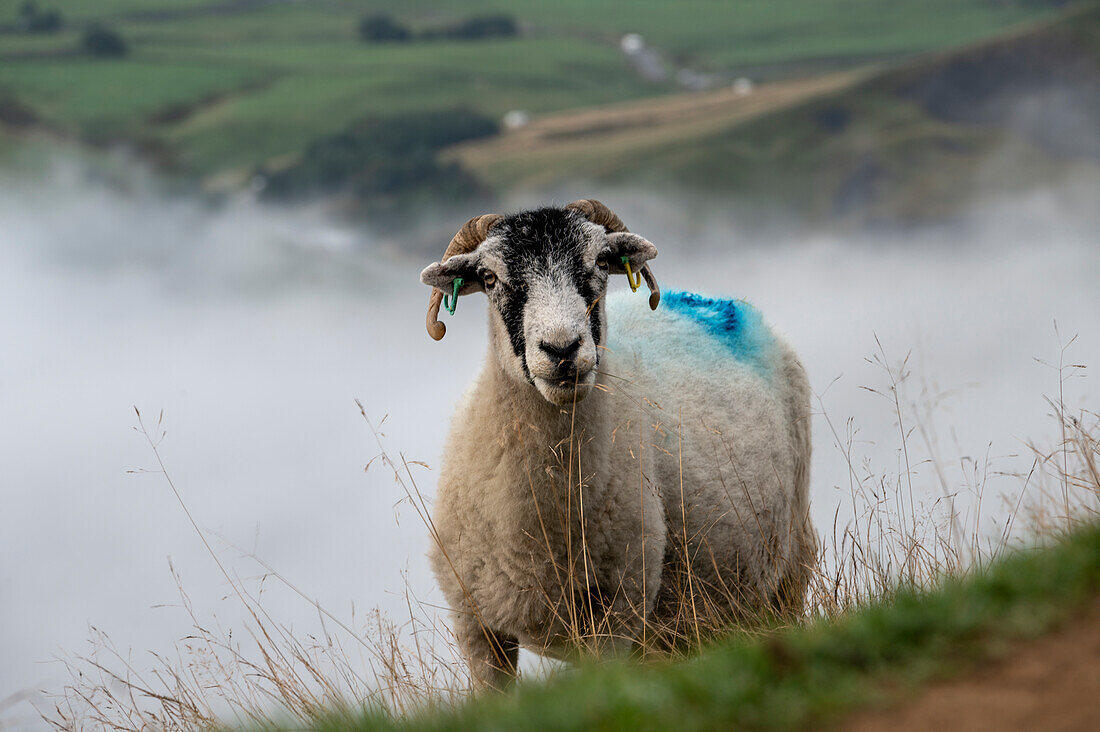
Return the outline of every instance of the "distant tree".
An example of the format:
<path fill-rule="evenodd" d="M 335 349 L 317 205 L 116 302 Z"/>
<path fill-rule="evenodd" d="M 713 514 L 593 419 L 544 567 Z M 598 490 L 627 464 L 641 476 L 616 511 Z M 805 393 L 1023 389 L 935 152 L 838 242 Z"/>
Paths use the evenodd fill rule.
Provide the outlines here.
<path fill-rule="evenodd" d="M 24 32 L 35 33 L 52 33 L 60 30 L 62 23 L 62 16 L 58 10 L 41 11 L 34 0 L 27 0 L 20 6 L 17 16 L 17 27 Z"/>
<path fill-rule="evenodd" d="M 370 140 L 373 147 L 391 154 L 402 154 L 418 149 L 437 150 L 460 142 L 489 136 L 499 131 L 499 126 L 495 120 L 467 108 L 455 108 L 442 110 L 406 113 L 383 119 L 362 121 L 355 131 L 359 135 Z"/>
<path fill-rule="evenodd" d="M 29 25 L 29 31 L 37 33 L 53 33 L 59 31 L 62 25 L 62 20 L 60 12 L 56 10 L 50 10 L 38 14 Z"/>
<path fill-rule="evenodd" d="M 22 23 L 38 14 L 38 6 L 36 0 L 25 0 L 20 6 L 17 15 L 18 19 Z"/>
<path fill-rule="evenodd" d="M 407 197 L 421 195 L 434 195 L 455 199 L 481 192 L 481 186 L 472 175 L 456 164 L 440 162 L 435 153 L 449 145 L 494 134 L 499 130 L 495 121 L 471 110 L 459 108 L 359 120 L 347 130 L 315 140 L 295 165 L 276 172 L 264 173 L 266 184 L 262 195 L 271 200 L 294 200 L 325 193 L 349 193 L 362 200 L 384 197 Z"/>
<path fill-rule="evenodd" d="M 374 14 L 361 19 L 359 26 L 359 34 L 362 40 L 374 43 L 397 42 L 405 42 L 411 39 L 411 33 L 407 28 L 396 23 L 390 16 L 383 14 Z"/>
<path fill-rule="evenodd" d="M 475 40 L 496 37 L 506 37 L 518 35 L 518 24 L 513 17 L 503 14 L 493 14 L 470 17 L 447 29 L 446 35 L 453 38 Z"/>
<path fill-rule="evenodd" d="M 128 52 L 128 46 L 119 34 L 108 27 L 96 24 L 88 27 L 82 38 L 82 47 L 85 52 L 93 56 L 108 58 L 117 58 L 126 56 Z"/>

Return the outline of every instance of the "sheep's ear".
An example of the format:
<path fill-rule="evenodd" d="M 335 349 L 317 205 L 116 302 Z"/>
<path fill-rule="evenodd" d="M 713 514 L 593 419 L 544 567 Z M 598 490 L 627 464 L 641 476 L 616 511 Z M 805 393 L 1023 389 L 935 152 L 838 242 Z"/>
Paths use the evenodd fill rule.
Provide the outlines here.
<path fill-rule="evenodd" d="M 477 252 L 467 254 L 452 256 L 444 262 L 434 262 L 421 272 L 420 279 L 423 284 L 436 288 L 449 295 L 453 292 L 454 281 L 457 276 L 465 280 L 459 291 L 459 295 L 470 294 L 484 290 L 477 274 Z"/>
<path fill-rule="evenodd" d="M 625 274 L 626 270 L 621 257 L 627 257 L 633 271 L 638 272 L 644 264 L 657 256 L 657 249 L 651 242 L 636 234 L 628 232 L 617 232 L 608 234 L 607 239 L 611 249 L 611 255 L 609 259 L 609 271 L 613 274 Z"/>

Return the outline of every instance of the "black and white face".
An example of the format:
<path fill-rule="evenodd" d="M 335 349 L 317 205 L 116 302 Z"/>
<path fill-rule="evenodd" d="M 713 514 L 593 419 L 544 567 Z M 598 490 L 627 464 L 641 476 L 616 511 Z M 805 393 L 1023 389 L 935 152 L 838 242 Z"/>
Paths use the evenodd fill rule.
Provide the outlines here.
<path fill-rule="evenodd" d="M 586 396 L 594 385 L 606 328 L 603 300 L 611 274 L 624 273 L 623 256 L 636 271 L 658 252 L 646 239 L 632 233 L 606 233 L 602 227 L 591 223 L 575 211 L 557 208 L 545 208 L 508 216 L 494 226 L 489 237 L 473 252 L 432 264 L 421 273 L 421 281 L 449 293 L 457 276 L 464 282 L 459 294 L 485 291 L 490 303 L 490 320 L 495 352 L 503 370 L 518 381 L 533 385 L 545 399 L 557 405 L 567 405 Z"/>

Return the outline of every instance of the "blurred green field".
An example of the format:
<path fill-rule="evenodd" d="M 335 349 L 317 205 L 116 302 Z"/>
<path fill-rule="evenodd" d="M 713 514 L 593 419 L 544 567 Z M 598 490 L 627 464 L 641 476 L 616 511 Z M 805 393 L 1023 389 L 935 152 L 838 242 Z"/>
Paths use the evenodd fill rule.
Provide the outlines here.
<path fill-rule="evenodd" d="M 67 26 L 55 35 L 19 35 L 12 24 L 22 0 L 0 0 L 0 47 L 0 97 L 14 97 L 52 129 L 96 141 L 133 140 L 183 172 L 206 178 L 227 174 L 238 179 L 265 162 L 295 156 L 314 139 L 338 131 L 357 118 L 465 105 L 496 117 L 511 108 L 540 112 L 589 106 L 670 92 L 671 84 L 646 82 L 636 75 L 617 46 L 624 32 L 640 32 L 679 65 L 730 71 L 797 64 L 801 74 L 818 61 L 851 66 L 886 55 L 907 54 L 967 41 L 1052 12 L 1061 3 L 1030 0 L 752 0 L 733 4 L 700 0 L 627 2 L 595 0 L 444 3 L 440 0 L 288 3 L 263 0 L 104 0 L 40 0 L 42 10 L 60 9 Z M 381 10 L 414 28 L 434 27 L 479 13 L 504 11 L 518 18 L 524 33 L 515 39 L 370 45 L 358 41 L 355 24 L 364 14 Z M 93 22 L 109 23 L 129 42 L 131 54 L 123 60 L 93 60 L 76 52 L 82 27 Z"/>
<path fill-rule="evenodd" d="M 684 63 L 706 69 L 748 65 L 777 64 L 800 60 L 917 52 L 967 41 L 1005 26 L 1035 17 L 1061 2 L 955 0 L 741 0 L 737 2 L 644 0 L 637 2 L 562 0 L 550 3 L 533 0 L 514 2 L 473 2 L 468 5 L 485 11 L 512 12 L 525 21 L 564 34 L 607 35 L 615 39 L 627 32 L 640 33 L 650 42 L 681 59 Z M 386 2 L 394 8 L 435 6 L 435 2 Z"/>
<path fill-rule="evenodd" d="M 569 137 L 540 133 L 545 122 L 531 124 L 526 145 L 515 144 L 513 135 L 459 147 L 448 153 L 498 189 L 539 189 L 557 181 L 580 180 L 601 184 L 641 186 L 659 190 L 672 186 L 741 203 L 749 216 L 796 210 L 816 221 L 854 216 L 863 221 L 918 221 L 951 217 L 980 195 L 1028 190 L 1100 169 L 1100 3 L 1080 3 L 1062 15 L 1003 35 L 888 67 L 834 76 L 837 84 L 785 98 L 776 83 L 743 98 L 727 94 L 711 124 L 655 126 L 642 135 L 629 128 L 629 108 L 607 109 L 598 123 L 576 124 Z M 663 100 L 667 106 L 709 98 L 697 95 L 680 95 Z M 758 105 L 756 111 L 741 112 L 750 104 Z"/>

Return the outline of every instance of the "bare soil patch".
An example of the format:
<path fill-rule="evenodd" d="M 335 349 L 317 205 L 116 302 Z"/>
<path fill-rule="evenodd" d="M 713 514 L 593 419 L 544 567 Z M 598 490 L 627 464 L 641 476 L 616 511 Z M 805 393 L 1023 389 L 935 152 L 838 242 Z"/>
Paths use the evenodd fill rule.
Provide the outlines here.
<path fill-rule="evenodd" d="M 697 137 L 799 102 L 848 87 L 862 77 L 854 71 L 807 78 L 763 84 L 747 94 L 739 94 L 730 87 L 708 92 L 692 92 L 548 114 L 536 117 L 527 125 L 486 140 L 457 145 L 448 151 L 451 157 L 474 169 L 491 166 L 504 160 L 517 161 L 563 157 L 592 150 L 595 145 L 601 149 L 630 149 Z"/>
<path fill-rule="evenodd" d="M 859 715 L 841 728 L 848 732 L 901 732 L 935 730 L 1005 730 L 1088 731 L 1100 730 L 1100 605 L 1095 605 L 1087 615 L 1068 623 L 1055 633 L 1022 645 L 1001 660 L 958 678 L 937 683 L 923 690 L 914 698 L 895 707 Z"/>

